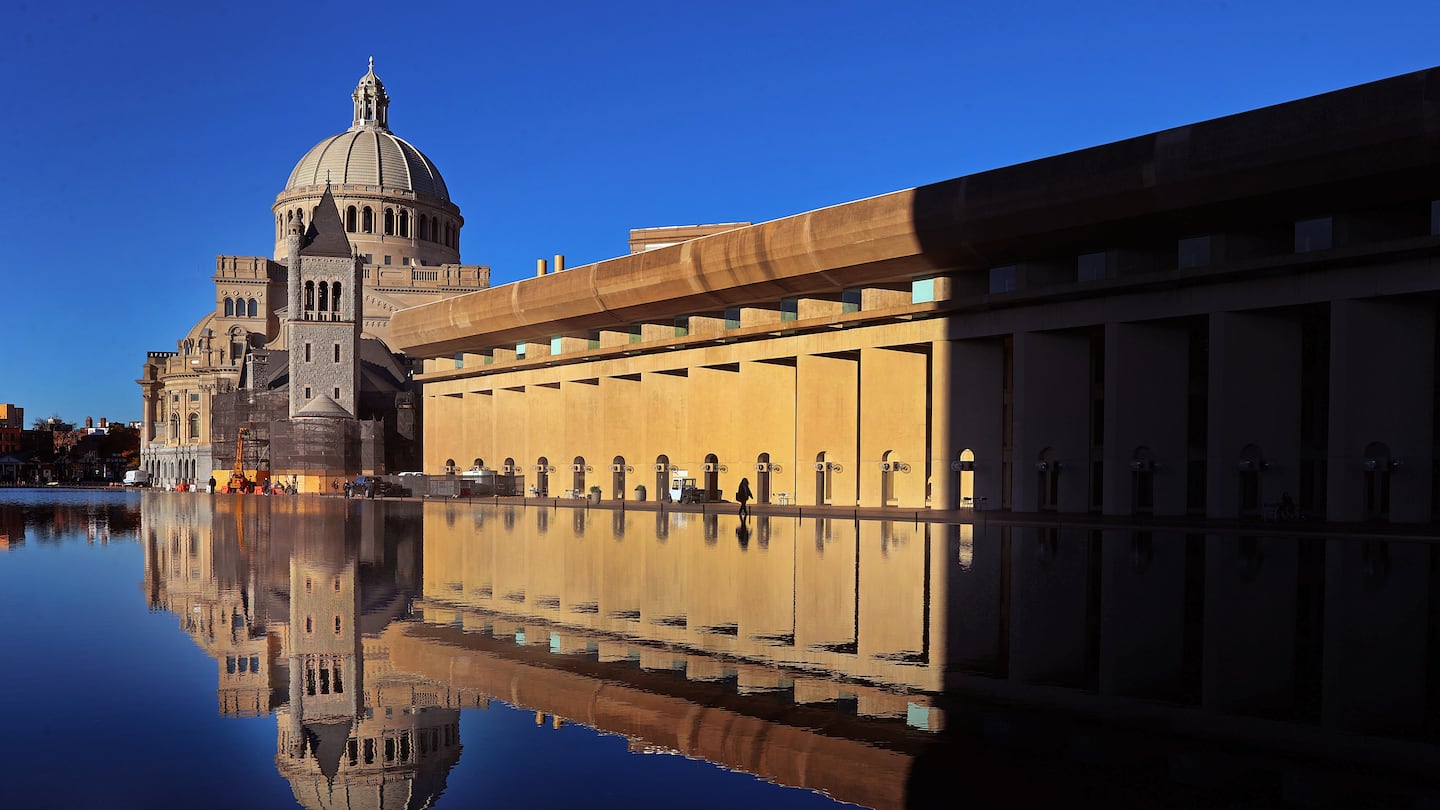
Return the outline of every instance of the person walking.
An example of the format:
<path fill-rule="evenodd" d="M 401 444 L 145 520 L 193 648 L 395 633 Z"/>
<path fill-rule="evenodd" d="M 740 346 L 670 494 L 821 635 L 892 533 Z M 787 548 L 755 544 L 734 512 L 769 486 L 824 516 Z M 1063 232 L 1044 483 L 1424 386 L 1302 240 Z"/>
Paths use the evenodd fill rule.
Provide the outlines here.
<path fill-rule="evenodd" d="M 742 478 L 736 493 L 736 499 L 739 503 L 739 516 L 743 519 L 748 518 L 749 514 L 748 507 L 748 502 L 754 497 L 748 482 L 748 478 Z"/>

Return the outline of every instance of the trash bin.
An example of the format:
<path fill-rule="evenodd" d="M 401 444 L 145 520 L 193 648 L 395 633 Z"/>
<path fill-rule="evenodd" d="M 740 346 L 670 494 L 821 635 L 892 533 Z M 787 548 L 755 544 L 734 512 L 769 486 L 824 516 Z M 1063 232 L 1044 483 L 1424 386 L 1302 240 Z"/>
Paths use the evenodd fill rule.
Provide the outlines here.
<path fill-rule="evenodd" d="M 645 485 L 638 485 L 634 488 L 635 500 L 640 501 L 645 501 L 647 491 Z"/>

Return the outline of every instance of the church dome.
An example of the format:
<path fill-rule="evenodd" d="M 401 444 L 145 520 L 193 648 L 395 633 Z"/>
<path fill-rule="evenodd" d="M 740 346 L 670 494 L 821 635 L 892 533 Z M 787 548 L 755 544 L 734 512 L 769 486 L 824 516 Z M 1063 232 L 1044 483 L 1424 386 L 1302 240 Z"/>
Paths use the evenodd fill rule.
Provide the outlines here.
<path fill-rule="evenodd" d="M 445 183 L 434 163 L 410 143 L 392 133 L 388 127 L 388 99 L 384 86 L 374 72 L 372 59 L 367 73 L 360 80 L 352 96 L 354 111 L 351 127 L 345 132 L 329 137 L 312 147 L 293 168 L 282 195 L 296 189 L 332 184 L 377 186 L 386 189 L 433 197 L 448 202 L 449 194 Z"/>
<path fill-rule="evenodd" d="M 448 201 L 448 190 L 442 177 L 432 161 L 407 141 L 384 129 L 365 127 L 334 135 L 313 146 L 292 170 L 285 191 L 305 187 L 323 185 L 327 182 L 343 185 L 371 185 L 429 196 Z"/>

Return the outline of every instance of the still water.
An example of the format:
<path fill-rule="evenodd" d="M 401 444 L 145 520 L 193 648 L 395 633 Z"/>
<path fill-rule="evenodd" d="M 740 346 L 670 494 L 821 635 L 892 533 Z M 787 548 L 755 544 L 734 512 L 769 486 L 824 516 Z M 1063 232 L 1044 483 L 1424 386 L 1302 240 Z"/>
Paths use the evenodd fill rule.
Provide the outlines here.
<path fill-rule="evenodd" d="M 669 513 L 203 494 L 0 490 L 0 712 L 10 727 L 0 738 L 0 807 L 827 807 L 845 803 L 881 808 L 1050 804 L 1054 806 L 1435 807 L 1440 797 L 1440 546 L 1413 540 L 863 521 Z"/>

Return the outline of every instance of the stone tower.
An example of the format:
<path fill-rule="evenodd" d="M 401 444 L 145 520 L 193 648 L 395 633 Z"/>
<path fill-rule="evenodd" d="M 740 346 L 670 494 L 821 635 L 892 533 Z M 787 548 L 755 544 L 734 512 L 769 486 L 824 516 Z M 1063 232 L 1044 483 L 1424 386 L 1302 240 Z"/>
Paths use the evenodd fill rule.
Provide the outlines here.
<path fill-rule="evenodd" d="M 304 234 L 293 226 L 288 239 L 288 306 L 285 323 L 289 362 L 289 416 L 293 418 L 320 417 L 356 419 L 359 382 L 359 345 L 362 321 L 361 260 L 353 254 L 331 192 L 327 187 Z"/>

